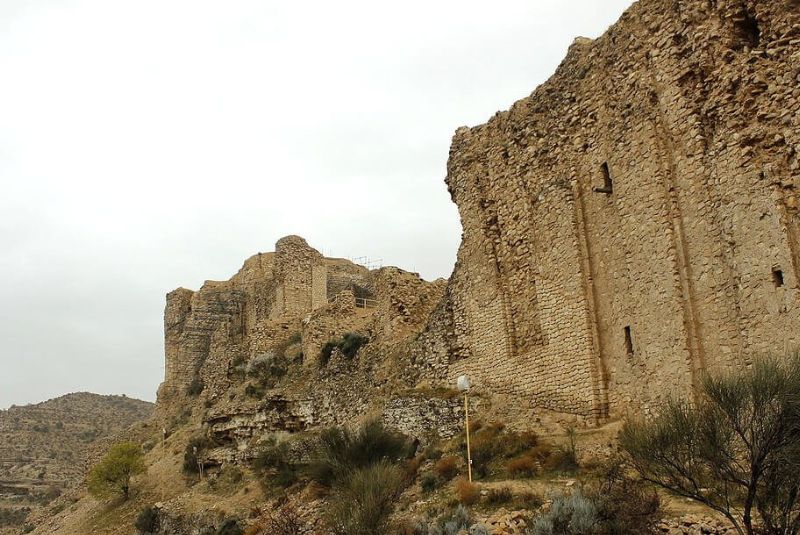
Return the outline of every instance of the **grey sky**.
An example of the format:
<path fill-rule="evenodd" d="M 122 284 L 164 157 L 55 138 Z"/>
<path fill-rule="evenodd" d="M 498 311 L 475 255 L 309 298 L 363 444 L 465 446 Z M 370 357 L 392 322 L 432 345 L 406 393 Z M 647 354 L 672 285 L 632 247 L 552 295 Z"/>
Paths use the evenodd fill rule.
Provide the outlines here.
<path fill-rule="evenodd" d="M 300 234 L 328 256 L 370 256 L 432 278 L 449 276 L 460 237 L 458 215 L 443 182 L 450 138 L 457 126 L 478 124 L 528 94 L 554 71 L 575 36 L 598 37 L 632 2 L 628 0 L 375 1 L 356 0 L 305 2 L 190 0 L 3 0 L 0 4 L 0 340 L 0 407 L 37 401 L 76 390 L 124 394 L 152 400 L 163 373 L 162 315 L 165 292 L 179 286 L 197 289 L 205 279 L 228 279 L 252 253 L 272 250 L 274 242 L 285 234 Z"/>

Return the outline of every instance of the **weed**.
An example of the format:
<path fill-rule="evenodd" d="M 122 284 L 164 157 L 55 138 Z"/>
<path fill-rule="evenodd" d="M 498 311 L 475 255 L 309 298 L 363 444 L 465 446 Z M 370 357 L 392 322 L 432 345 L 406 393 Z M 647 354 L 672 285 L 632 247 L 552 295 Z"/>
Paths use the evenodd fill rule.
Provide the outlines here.
<path fill-rule="evenodd" d="M 446 456 L 448 457 L 443 457 L 434 465 L 434 469 L 437 475 L 443 480 L 448 481 L 454 478 L 458 473 L 457 458 L 453 456 Z"/>
<path fill-rule="evenodd" d="M 502 487 L 494 489 L 490 489 L 486 497 L 486 503 L 491 506 L 497 506 L 507 504 L 511 502 L 513 498 L 513 495 L 511 489 L 507 487 Z"/>
<path fill-rule="evenodd" d="M 458 501 L 464 505 L 473 505 L 479 501 L 480 497 L 480 489 L 476 484 L 472 483 L 465 479 L 458 479 L 455 483 L 455 490 Z"/>

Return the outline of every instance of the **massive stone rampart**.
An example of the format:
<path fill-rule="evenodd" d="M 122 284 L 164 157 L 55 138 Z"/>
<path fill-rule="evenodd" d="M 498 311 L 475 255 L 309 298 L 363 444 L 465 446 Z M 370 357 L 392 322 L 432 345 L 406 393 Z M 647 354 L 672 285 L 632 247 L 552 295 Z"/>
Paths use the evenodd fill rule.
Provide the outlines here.
<path fill-rule="evenodd" d="M 452 382 L 458 374 L 469 373 L 484 391 L 505 395 L 519 407 L 575 414 L 595 422 L 633 410 L 645 410 L 667 394 L 690 395 L 704 371 L 742 367 L 756 354 L 785 352 L 800 343 L 798 190 L 800 178 L 800 2 L 781 0 L 644 0 L 635 4 L 600 39 L 577 39 L 554 76 L 528 96 L 480 127 L 458 129 L 450 151 L 447 184 L 460 213 L 464 234 L 446 296 L 422 341 L 418 358 L 442 381 Z"/>

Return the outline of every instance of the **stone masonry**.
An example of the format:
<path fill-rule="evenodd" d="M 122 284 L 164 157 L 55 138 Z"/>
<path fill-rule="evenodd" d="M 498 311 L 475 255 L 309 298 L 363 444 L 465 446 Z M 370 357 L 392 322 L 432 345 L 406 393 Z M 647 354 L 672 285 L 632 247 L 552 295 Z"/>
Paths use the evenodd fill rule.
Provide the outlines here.
<path fill-rule="evenodd" d="M 417 360 L 448 384 L 465 372 L 486 392 L 505 395 L 521 407 L 569 413 L 593 422 L 648 408 L 667 394 L 690 396 L 702 373 L 744 367 L 756 354 L 783 354 L 800 343 L 798 189 L 800 182 L 800 4 L 797 0 L 640 0 L 598 40 L 577 39 L 552 78 L 486 124 L 457 130 L 450 152 L 447 183 L 463 224 L 463 238 L 446 295 L 421 342 Z"/>

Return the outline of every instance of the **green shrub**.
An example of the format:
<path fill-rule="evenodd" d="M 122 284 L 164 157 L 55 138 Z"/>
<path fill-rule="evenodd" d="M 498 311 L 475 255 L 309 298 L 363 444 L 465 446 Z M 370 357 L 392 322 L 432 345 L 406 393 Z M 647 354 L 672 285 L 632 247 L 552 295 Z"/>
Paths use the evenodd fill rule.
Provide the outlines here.
<path fill-rule="evenodd" d="M 182 468 L 185 473 L 190 474 L 199 474 L 199 457 L 203 450 L 213 445 L 212 443 L 207 437 L 193 437 L 187 444 L 184 451 L 184 459 Z"/>
<path fill-rule="evenodd" d="M 400 469 L 386 460 L 381 460 L 373 464 L 355 469 L 337 488 L 329 500 L 327 515 L 328 524 L 335 535 L 385 535 L 388 531 L 388 519 L 393 509 L 395 502 L 402 492 L 404 479 Z"/>
<path fill-rule="evenodd" d="M 354 333 L 346 333 L 343 338 L 339 346 L 342 353 L 347 359 L 353 359 L 360 348 L 368 342 L 368 338 L 364 336 Z"/>
<path fill-rule="evenodd" d="M 139 512 L 135 521 L 134 526 L 138 532 L 145 535 L 154 533 L 159 529 L 158 516 L 158 509 L 151 506 L 147 506 Z"/>
<path fill-rule="evenodd" d="M 429 493 L 436 489 L 439 484 L 439 479 L 433 474 L 428 473 L 424 475 L 421 479 L 421 487 L 424 492 Z"/>
<path fill-rule="evenodd" d="M 620 443 L 642 478 L 681 496 L 690 498 L 724 515 L 740 533 L 797 533 L 800 528 L 800 459 L 800 353 L 781 359 L 756 359 L 751 367 L 734 374 L 704 377 L 699 397 L 695 401 L 673 399 L 658 409 L 657 416 L 649 420 L 628 420 L 620 435 Z M 753 522 L 756 516 L 760 517 L 762 526 L 755 528 Z"/>
<path fill-rule="evenodd" d="M 196 376 L 191 382 L 187 388 L 186 392 L 190 396 L 196 397 L 203 391 L 204 385 L 201 379 Z"/>
<path fill-rule="evenodd" d="M 356 333 L 348 332 L 341 339 L 335 340 L 330 340 L 321 348 L 319 362 L 322 367 L 327 365 L 334 350 L 338 349 L 346 359 L 351 360 L 355 357 L 359 349 L 368 342 L 368 338 Z"/>
<path fill-rule="evenodd" d="M 356 433 L 340 428 L 325 429 L 319 436 L 316 447 L 316 459 L 311 463 L 310 472 L 313 479 L 325 485 L 330 485 L 353 469 L 365 467 L 383 461 L 395 462 L 410 455 L 410 443 L 403 435 L 386 429 L 379 420 L 369 420 Z"/>
<path fill-rule="evenodd" d="M 281 487 L 286 488 L 294 484 L 298 479 L 298 470 L 294 463 L 290 461 L 289 452 L 289 444 L 286 442 L 278 442 L 274 437 L 270 437 L 262 447 L 253 462 L 253 467 L 259 475 L 275 483 Z"/>
<path fill-rule="evenodd" d="M 140 446 L 130 441 L 113 445 L 99 463 L 94 466 L 87 477 L 87 485 L 89 492 L 94 496 L 102 499 L 106 499 L 120 495 L 127 501 L 130 493 L 130 486 L 132 477 L 145 471 L 144 455 Z"/>
<path fill-rule="evenodd" d="M 247 364 L 247 375 L 256 380 L 262 389 L 266 389 L 274 387 L 288 372 L 289 363 L 283 352 L 284 351 L 272 352 L 258 354 Z"/>
<path fill-rule="evenodd" d="M 333 533 L 344 535 L 374 535 L 387 533 L 387 520 L 404 486 L 411 481 L 419 466 L 422 457 L 413 458 L 411 444 L 403 435 L 386 429 L 380 421 L 370 420 L 355 432 L 340 428 L 325 429 L 316 440 L 314 459 L 309 467 L 309 475 L 319 484 L 332 488 L 334 493 L 329 497 L 326 518 Z"/>
<path fill-rule="evenodd" d="M 319 362 L 321 367 L 323 367 L 327 365 L 333 352 L 338 346 L 336 342 L 332 341 L 327 341 L 323 346 L 320 352 Z"/>
<path fill-rule="evenodd" d="M 486 496 L 486 503 L 491 506 L 496 506 L 510 503 L 513 499 L 513 495 L 511 489 L 507 487 L 502 487 L 494 489 L 489 489 L 489 490 Z"/>

